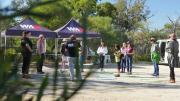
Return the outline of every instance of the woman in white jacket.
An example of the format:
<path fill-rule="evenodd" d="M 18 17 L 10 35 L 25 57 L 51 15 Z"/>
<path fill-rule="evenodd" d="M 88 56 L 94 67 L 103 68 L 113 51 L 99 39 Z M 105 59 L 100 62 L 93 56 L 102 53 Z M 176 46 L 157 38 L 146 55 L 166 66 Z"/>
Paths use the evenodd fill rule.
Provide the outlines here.
<path fill-rule="evenodd" d="M 39 65 L 37 69 L 37 73 L 41 74 L 45 74 L 44 73 L 42 70 L 42 69 L 44 62 L 46 50 L 46 42 L 45 38 L 43 34 L 40 34 L 38 39 L 37 42 L 37 52 L 40 56 Z"/>
<path fill-rule="evenodd" d="M 104 44 L 104 42 L 101 42 L 101 44 L 98 48 L 97 53 L 99 55 L 100 65 L 101 71 L 103 71 L 104 65 L 104 60 L 105 56 L 108 52 L 107 48 Z"/>

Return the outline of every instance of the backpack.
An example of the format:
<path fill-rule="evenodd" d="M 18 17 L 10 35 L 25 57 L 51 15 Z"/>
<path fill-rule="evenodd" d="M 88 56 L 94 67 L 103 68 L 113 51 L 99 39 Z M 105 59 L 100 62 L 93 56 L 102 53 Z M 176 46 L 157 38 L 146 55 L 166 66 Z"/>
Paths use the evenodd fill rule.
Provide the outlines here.
<path fill-rule="evenodd" d="M 153 52 L 152 55 L 152 60 L 156 60 L 154 61 L 158 62 L 160 61 L 160 56 L 159 52 Z"/>

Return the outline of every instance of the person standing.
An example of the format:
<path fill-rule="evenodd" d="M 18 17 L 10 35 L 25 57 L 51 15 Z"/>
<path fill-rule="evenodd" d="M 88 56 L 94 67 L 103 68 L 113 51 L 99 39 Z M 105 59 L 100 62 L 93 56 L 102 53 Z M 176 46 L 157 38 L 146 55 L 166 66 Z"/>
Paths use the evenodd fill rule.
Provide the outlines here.
<path fill-rule="evenodd" d="M 157 43 L 156 44 L 156 39 L 153 37 L 151 37 L 151 45 L 152 43 L 151 50 L 151 59 L 153 63 L 154 67 L 154 71 L 153 76 L 158 77 L 159 75 L 159 64 L 158 64 L 160 60 L 159 47 Z"/>
<path fill-rule="evenodd" d="M 169 35 L 170 39 L 170 40 L 167 44 L 166 50 L 168 54 L 167 59 L 168 59 L 168 63 L 170 70 L 170 81 L 168 82 L 172 83 L 175 83 L 175 78 L 174 67 L 177 66 L 178 62 L 178 58 L 179 48 L 179 44 L 177 40 L 176 41 L 176 37 L 175 33 L 173 33 Z"/>
<path fill-rule="evenodd" d="M 40 34 L 38 39 L 37 42 L 37 53 L 38 53 L 40 57 L 39 62 L 37 69 L 37 73 L 42 74 L 44 74 L 44 71 L 43 73 L 42 68 L 44 63 L 46 48 L 46 42 L 43 34 Z"/>
<path fill-rule="evenodd" d="M 104 44 L 104 42 L 101 42 L 101 45 L 98 47 L 97 52 L 98 56 L 99 54 L 100 66 L 102 72 L 104 68 L 104 62 L 105 56 L 108 52 L 107 48 Z"/>
<path fill-rule="evenodd" d="M 67 57 L 68 53 L 66 47 L 67 39 L 64 38 L 62 41 L 60 51 L 62 56 L 61 57 L 61 70 L 60 68 L 61 72 L 63 72 L 65 71 L 65 65 L 67 62 Z"/>
<path fill-rule="evenodd" d="M 122 71 L 120 72 L 125 73 L 125 70 L 127 66 L 127 51 L 126 50 L 127 46 L 125 42 L 124 42 L 122 47 L 121 48 L 121 52 L 123 55 L 122 59 L 121 60 L 121 65 Z"/>
<path fill-rule="evenodd" d="M 115 57 L 115 61 L 117 64 L 117 69 L 118 73 L 114 75 L 116 76 L 114 77 L 120 77 L 120 73 L 121 65 L 120 66 L 121 60 L 121 55 L 120 46 L 116 44 L 115 47 L 115 52 L 114 53 Z"/>
<path fill-rule="evenodd" d="M 32 49 L 33 45 L 30 39 L 28 38 L 31 36 L 31 32 L 27 31 L 25 31 L 24 33 L 23 31 L 23 36 L 21 40 L 22 55 L 23 57 L 22 72 L 22 78 L 27 78 L 31 77 L 28 75 L 29 71 L 29 68 L 32 55 L 33 50 Z"/>
<path fill-rule="evenodd" d="M 68 50 L 68 55 L 67 60 L 68 58 L 68 63 L 70 71 L 70 80 L 72 80 L 73 82 L 74 78 L 74 67 L 76 70 L 76 75 L 78 76 L 76 76 L 78 80 L 82 80 L 82 78 L 81 74 L 80 69 L 77 65 L 78 65 L 78 61 L 79 49 L 80 45 L 77 41 L 75 36 L 73 35 L 71 36 L 70 37 L 70 41 L 67 42 L 66 46 L 67 52 Z"/>
<path fill-rule="evenodd" d="M 82 72 L 84 72 L 83 63 L 84 65 L 85 57 L 85 53 L 84 48 L 85 48 L 83 44 L 83 41 L 80 42 L 79 55 L 79 63 L 81 71 Z"/>
<path fill-rule="evenodd" d="M 127 45 L 127 70 L 128 74 L 132 74 L 132 66 L 133 58 L 132 60 L 133 56 L 133 49 L 131 44 L 128 40 Z"/>

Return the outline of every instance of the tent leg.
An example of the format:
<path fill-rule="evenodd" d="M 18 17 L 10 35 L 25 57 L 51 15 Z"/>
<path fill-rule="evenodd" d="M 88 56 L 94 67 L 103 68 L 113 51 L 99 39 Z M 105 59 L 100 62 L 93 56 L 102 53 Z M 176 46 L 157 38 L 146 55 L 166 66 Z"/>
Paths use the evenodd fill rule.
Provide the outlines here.
<path fill-rule="evenodd" d="M 4 61 L 6 58 L 6 34 L 5 36 L 5 43 L 4 50 L 5 48 L 4 53 Z"/>
<path fill-rule="evenodd" d="M 2 38 L 0 34 L 0 46 L 2 49 Z"/>
<path fill-rule="evenodd" d="M 57 59 L 57 39 L 55 39 L 55 59 Z"/>

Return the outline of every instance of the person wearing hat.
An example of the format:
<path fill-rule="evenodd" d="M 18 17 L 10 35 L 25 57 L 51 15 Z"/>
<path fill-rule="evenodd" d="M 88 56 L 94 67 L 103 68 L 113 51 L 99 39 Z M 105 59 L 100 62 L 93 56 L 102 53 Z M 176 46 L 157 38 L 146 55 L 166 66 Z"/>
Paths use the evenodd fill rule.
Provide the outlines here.
<path fill-rule="evenodd" d="M 170 81 L 168 82 L 172 83 L 175 83 L 175 78 L 174 67 L 176 67 L 178 63 L 178 58 L 179 48 L 179 44 L 177 40 L 176 39 L 176 35 L 177 34 L 173 33 L 169 35 L 170 41 L 168 41 L 167 45 L 166 50 L 168 54 L 167 58 L 169 67 L 170 69 Z"/>
<path fill-rule="evenodd" d="M 65 37 L 62 41 L 60 48 L 61 56 L 61 66 L 60 71 L 63 72 L 65 71 L 65 63 L 67 63 L 67 53 L 68 55 L 66 47 L 67 39 Z"/>
<path fill-rule="evenodd" d="M 156 39 L 153 37 L 151 37 L 151 41 L 150 39 L 152 45 L 151 48 L 151 59 L 153 63 L 154 67 L 154 71 L 152 75 L 156 77 L 160 76 L 159 75 L 159 64 L 158 64 L 160 60 L 159 47 L 157 43 L 156 44 Z"/>
<path fill-rule="evenodd" d="M 68 58 L 68 64 L 70 72 L 70 80 L 72 80 L 73 82 L 74 78 L 74 67 L 76 69 L 76 73 L 77 77 L 78 80 L 82 80 L 82 78 L 81 74 L 80 69 L 77 65 L 78 65 L 78 61 L 79 53 L 80 43 L 77 41 L 75 36 L 73 35 L 70 36 L 70 42 L 69 40 L 66 44 L 66 48 L 68 53 L 67 60 Z"/>
<path fill-rule="evenodd" d="M 45 57 L 46 49 L 46 43 L 45 38 L 43 34 L 40 34 L 37 41 L 37 53 L 38 53 L 40 57 L 39 62 L 37 68 L 37 73 L 41 74 L 45 74 L 44 73 L 42 70 L 43 65 Z"/>
<path fill-rule="evenodd" d="M 31 36 L 31 32 L 27 31 L 23 32 L 23 33 L 21 41 L 22 54 L 23 58 L 22 71 L 22 78 L 27 78 L 31 77 L 28 75 L 29 71 L 29 68 L 32 55 L 33 50 L 32 49 L 33 45 L 30 39 L 28 38 Z"/>

